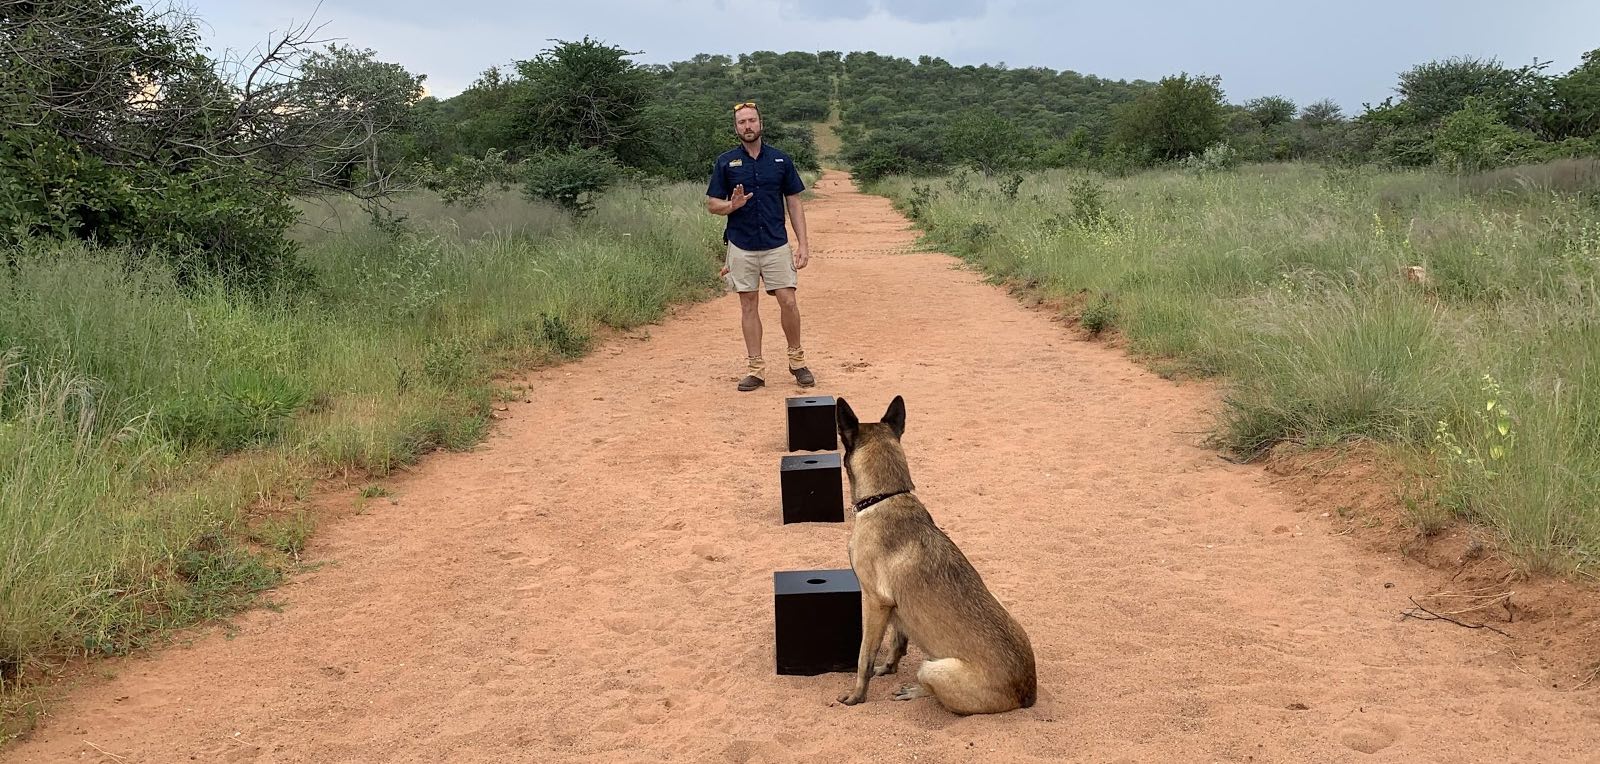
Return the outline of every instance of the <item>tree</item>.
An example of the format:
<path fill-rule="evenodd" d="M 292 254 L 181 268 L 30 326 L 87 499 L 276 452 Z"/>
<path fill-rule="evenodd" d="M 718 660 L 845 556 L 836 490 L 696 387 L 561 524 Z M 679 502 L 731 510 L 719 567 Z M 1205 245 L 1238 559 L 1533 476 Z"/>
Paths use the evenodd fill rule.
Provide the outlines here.
<path fill-rule="evenodd" d="M 1468 97 L 1462 109 L 1445 118 L 1433 138 L 1435 155 L 1446 167 L 1457 172 L 1475 172 L 1511 163 L 1520 157 L 1533 143 L 1532 136 L 1523 134 L 1500 122 L 1494 108 L 1475 97 Z"/>
<path fill-rule="evenodd" d="M 1263 129 L 1290 122 L 1295 116 L 1297 108 L 1296 104 L 1291 100 L 1281 96 L 1268 96 L 1250 100 L 1244 104 L 1245 108 Z"/>
<path fill-rule="evenodd" d="M 155 15 L 128 0 L 0 0 L 0 245 L 14 245 L 29 237 L 74 238 L 128 249 L 136 255 L 160 253 L 172 260 L 184 278 L 217 273 L 239 283 L 255 284 L 300 272 L 293 264 L 294 245 L 283 234 L 296 218 L 290 196 L 335 193 L 377 199 L 388 191 L 380 182 L 339 183 L 335 167 L 353 153 L 360 155 L 389 128 L 363 108 L 350 108 L 354 80 L 325 80 L 335 69 L 309 67 L 314 32 L 306 23 L 269 42 L 266 52 L 255 60 L 214 61 L 199 52 L 196 20 L 178 13 Z"/>
<path fill-rule="evenodd" d="M 1342 109 L 1338 104 L 1330 99 L 1322 99 L 1305 107 L 1300 114 L 1300 119 L 1308 126 L 1315 128 L 1320 128 L 1340 123 L 1344 121 Z"/>
<path fill-rule="evenodd" d="M 1510 70 L 1494 59 L 1478 59 L 1470 57 L 1456 57 L 1418 65 L 1400 75 L 1396 90 L 1419 123 L 1432 124 L 1466 107 L 1467 98 L 1478 98 L 1481 105 L 1493 110 L 1501 120 L 1517 124 L 1529 124 L 1538 110 L 1543 79 L 1539 72 L 1545 65 L 1537 64 Z"/>
<path fill-rule="evenodd" d="M 871 130 L 870 137 L 850 141 L 845 145 L 844 158 L 849 164 L 854 178 L 863 183 L 869 183 L 888 175 L 910 175 L 935 172 L 943 169 L 945 160 L 937 130 L 931 126 L 915 130 L 895 126 Z"/>
<path fill-rule="evenodd" d="M 516 62 L 516 67 L 525 84 L 516 94 L 514 104 L 520 136 L 527 145 L 558 150 L 600 148 L 622 157 L 643 152 L 642 140 L 645 128 L 640 117 L 656 86 L 651 74 L 625 57 L 637 54 L 587 38 L 579 42 L 558 41 L 534 59 Z"/>
<path fill-rule="evenodd" d="M 1025 163 L 1033 153 L 1032 140 L 1015 123 L 989 110 L 974 110 L 964 111 L 952 121 L 946 131 L 946 160 L 953 162 L 967 162 L 988 175 Z"/>
<path fill-rule="evenodd" d="M 1092 139 L 1089 130 L 1083 126 L 1079 126 L 1070 133 L 1065 140 L 1054 143 L 1041 153 L 1040 160 L 1044 166 L 1053 168 L 1068 167 L 1088 167 L 1093 154 Z"/>
<path fill-rule="evenodd" d="M 1579 66 L 1551 83 L 1551 104 L 1543 120 L 1544 131 L 1553 139 L 1584 138 L 1600 133 L 1600 48 L 1585 53 Z"/>
<path fill-rule="evenodd" d="M 449 123 L 448 131 L 454 136 L 453 152 L 474 156 L 493 150 L 513 151 L 525 141 L 520 137 L 515 106 L 518 91 L 523 83 L 515 77 L 505 74 L 496 66 L 483 71 L 477 80 L 459 95 L 445 102 L 441 117 Z"/>
<path fill-rule="evenodd" d="M 1157 86 L 1142 93 L 1132 102 L 1118 107 L 1114 113 L 1114 141 L 1135 153 L 1153 159 L 1171 161 L 1201 152 L 1223 135 L 1225 111 L 1219 76 L 1191 76 L 1184 74 L 1162 78 Z"/>
<path fill-rule="evenodd" d="M 336 160 L 338 176 L 347 184 L 357 166 L 364 168 L 366 179 L 381 185 L 387 183 L 388 175 L 381 169 L 379 150 L 380 136 L 407 128 L 412 108 L 422 95 L 425 75 L 413 75 L 397 64 L 378 61 L 374 50 L 358 50 L 333 44 L 324 50 L 310 53 L 302 65 L 302 85 L 305 89 L 304 102 L 311 108 L 324 112 L 344 112 L 365 138 L 348 159 Z"/>
<path fill-rule="evenodd" d="M 674 180 L 704 180 L 708 176 L 713 158 L 725 151 L 733 144 L 732 115 L 727 106 L 708 100 L 660 100 L 646 108 L 643 119 L 648 131 L 649 152 L 641 167 L 649 173 Z"/>

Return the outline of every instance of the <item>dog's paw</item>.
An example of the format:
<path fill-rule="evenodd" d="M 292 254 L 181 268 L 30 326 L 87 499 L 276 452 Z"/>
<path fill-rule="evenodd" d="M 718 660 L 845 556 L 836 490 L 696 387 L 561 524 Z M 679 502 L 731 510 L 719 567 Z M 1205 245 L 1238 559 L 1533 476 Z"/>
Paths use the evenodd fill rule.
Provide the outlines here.
<path fill-rule="evenodd" d="M 895 691 L 892 696 L 893 699 L 903 701 L 926 697 L 929 695 L 928 691 L 921 685 L 917 683 L 908 683 L 903 685 Z"/>
<path fill-rule="evenodd" d="M 864 700 L 864 695 L 858 695 L 852 692 L 839 697 L 838 701 L 842 704 L 847 706 L 859 704 Z"/>
<path fill-rule="evenodd" d="M 876 676 L 883 676 L 897 673 L 898 669 L 898 663 L 890 663 L 888 664 L 881 664 L 875 667 L 873 675 Z"/>

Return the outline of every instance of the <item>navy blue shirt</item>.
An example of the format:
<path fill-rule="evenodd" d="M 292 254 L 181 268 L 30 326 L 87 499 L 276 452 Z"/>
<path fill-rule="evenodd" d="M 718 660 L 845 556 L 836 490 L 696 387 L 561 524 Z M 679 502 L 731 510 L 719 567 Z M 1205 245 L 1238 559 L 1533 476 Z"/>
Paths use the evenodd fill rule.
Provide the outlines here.
<path fill-rule="evenodd" d="M 776 248 L 787 243 L 785 196 L 803 192 L 805 186 L 791 157 L 780 150 L 763 142 L 757 156 L 753 158 L 741 146 L 719 155 L 714 162 L 707 190 L 707 196 L 725 200 L 730 198 L 735 186 L 742 184 L 744 192 L 754 195 L 742 207 L 728 215 L 723 238 L 743 250 L 764 250 Z"/>

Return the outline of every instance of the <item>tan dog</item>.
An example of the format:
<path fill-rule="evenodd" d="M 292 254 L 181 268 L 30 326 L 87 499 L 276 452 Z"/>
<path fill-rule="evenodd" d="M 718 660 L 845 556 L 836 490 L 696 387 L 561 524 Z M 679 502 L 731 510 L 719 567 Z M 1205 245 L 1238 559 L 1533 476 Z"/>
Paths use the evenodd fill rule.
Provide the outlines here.
<path fill-rule="evenodd" d="M 848 706 L 863 702 L 870 677 L 895 673 L 910 641 L 928 656 L 916 675 L 920 684 L 905 684 L 893 695 L 898 701 L 932 695 L 947 709 L 958 714 L 995 713 L 1033 706 L 1036 696 L 1035 658 L 1027 634 L 988 590 L 980 576 L 953 541 L 937 526 L 916 495 L 900 440 L 906 427 L 904 399 L 896 395 L 881 422 L 861 424 L 844 398 L 837 399 L 836 415 L 856 512 L 849 545 L 850 562 L 860 584 L 863 613 L 863 634 L 854 689 L 839 700 Z M 890 654 L 884 664 L 874 670 L 873 661 L 887 629 L 891 634 Z"/>

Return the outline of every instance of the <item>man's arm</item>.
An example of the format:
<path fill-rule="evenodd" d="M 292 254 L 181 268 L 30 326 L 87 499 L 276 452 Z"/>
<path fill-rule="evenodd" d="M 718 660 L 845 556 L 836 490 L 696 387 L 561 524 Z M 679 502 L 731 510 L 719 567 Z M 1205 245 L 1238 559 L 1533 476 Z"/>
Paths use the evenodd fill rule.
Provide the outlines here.
<path fill-rule="evenodd" d="M 707 196 L 706 207 L 710 213 L 725 216 L 739 209 L 754 195 L 752 193 L 744 193 L 742 183 L 734 187 L 732 194 L 727 200 L 711 196 Z"/>
<path fill-rule="evenodd" d="M 809 259 L 808 235 L 803 206 L 800 195 L 796 193 L 785 196 L 785 202 L 790 220 L 796 236 L 796 244 L 793 255 L 796 269 L 804 268 Z"/>

